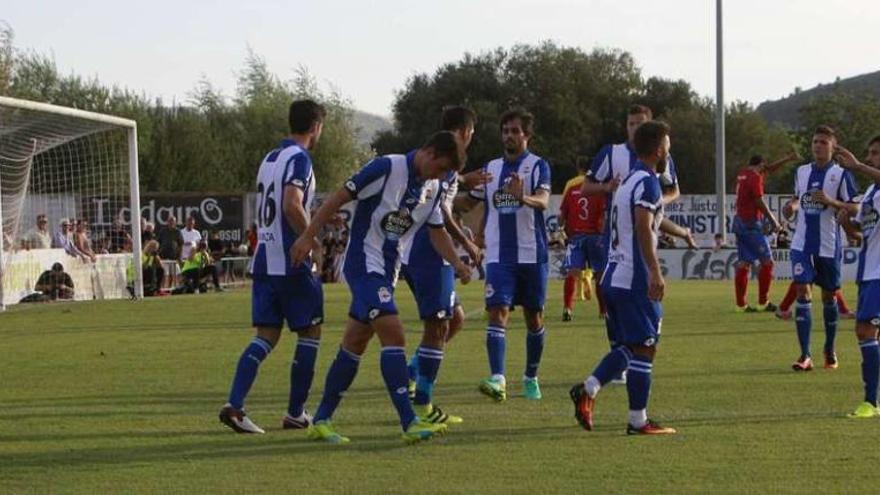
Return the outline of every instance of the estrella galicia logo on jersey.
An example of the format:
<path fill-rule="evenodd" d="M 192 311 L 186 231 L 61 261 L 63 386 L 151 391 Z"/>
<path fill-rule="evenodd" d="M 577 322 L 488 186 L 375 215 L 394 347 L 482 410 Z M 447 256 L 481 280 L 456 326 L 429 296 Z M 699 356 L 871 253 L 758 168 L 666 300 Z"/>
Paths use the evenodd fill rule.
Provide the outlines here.
<path fill-rule="evenodd" d="M 500 214 L 515 214 L 520 208 L 522 204 L 517 198 L 510 193 L 501 189 L 495 191 L 492 198 L 494 207 L 498 212 Z"/>
<path fill-rule="evenodd" d="M 377 294 L 379 299 L 381 303 L 386 303 L 390 302 L 392 298 L 392 294 L 388 288 L 383 286 L 378 289 Z"/>
<path fill-rule="evenodd" d="M 865 239 L 871 236 L 880 219 L 880 213 L 869 204 L 864 204 L 861 213 L 861 229 Z"/>
<path fill-rule="evenodd" d="M 348 191 L 352 193 L 356 193 L 357 191 L 357 187 L 354 181 L 350 180 L 349 180 L 345 182 L 344 186 Z"/>
<path fill-rule="evenodd" d="M 814 199 L 814 194 L 819 190 L 809 190 L 802 195 L 800 199 L 800 205 L 802 210 L 808 215 L 817 215 L 823 212 L 828 207 Z"/>
<path fill-rule="evenodd" d="M 382 219 L 380 225 L 382 230 L 385 234 L 386 238 L 393 241 L 397 241 L 412 227 L 414 222 L 408 209 L 403 209 L 396 211 L 392 211 L 386 214 Z"/>
<path fill-rule="evenodd" d="M 495 294 L 494 286 L 490 283 L 486 283 L 485 288 L 485 297 L 490 298 Z"/>

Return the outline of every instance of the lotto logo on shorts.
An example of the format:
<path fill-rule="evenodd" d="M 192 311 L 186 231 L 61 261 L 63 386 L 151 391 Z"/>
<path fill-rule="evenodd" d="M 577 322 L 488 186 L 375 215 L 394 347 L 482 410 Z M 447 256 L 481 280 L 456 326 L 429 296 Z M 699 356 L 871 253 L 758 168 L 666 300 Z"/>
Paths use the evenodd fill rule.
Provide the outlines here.
<path fill-rule="evenodd" d="M 441 310 L 437 312 L 436 316 L 438 319 L 442 319 L 446 317 L 446 312 L 445 310 Z"/>
<path fill-rule="evenodd" d="M 353 193 L 357 191 L 357 187 L 355 183 L 350 180 L 345 183 L 345 188 L 351 192 Z"/>
<path fill-rule="evenodd" d="M 492 284 L 487 283 L 485 286 L 485 296 L 487 297 L 491 297 L 493 296 L 495 292 L 493 287 Z"/>
<path fill-rule="evenodd" d="M 870 322 L 870 324 L 876 327 L 880 327 L 880 317 L 874 317 Z"/>
<path fill-rule="evenodd" d="M 798 276 L 803 274 L 804 272 L 804 268 L 802 264 L 800 263 L 796 263 L 793 270 L 794 274 Z"/>
<path fill-rule="evenodd" d="M 379 310 L 374 308 L 375 309 L 371 309 L 368 314 L 368 319 L 370 320 L 374 320 L 379 314 Z"/>
<path fill-rule="evenodd" d="M 656 342 L 656 340 L 652 338 L 648 338 L 650 339 L 645 340 L 643 344 L 645 346 L 653 346 Z"/>
<path fill-rule="evenodd" d="M 305 185 L 303 181 L 299 179 L 296 179 L 292 181 L 292 184 L 298 187 L 304 187 Z"/>
<path fill-rule="evenodd" d="M 387 303 L 391 301 L 392 295 L 388 288 L 384 287 L 380 287 L 377 292 L 379 300 L 383 303 Z"/>

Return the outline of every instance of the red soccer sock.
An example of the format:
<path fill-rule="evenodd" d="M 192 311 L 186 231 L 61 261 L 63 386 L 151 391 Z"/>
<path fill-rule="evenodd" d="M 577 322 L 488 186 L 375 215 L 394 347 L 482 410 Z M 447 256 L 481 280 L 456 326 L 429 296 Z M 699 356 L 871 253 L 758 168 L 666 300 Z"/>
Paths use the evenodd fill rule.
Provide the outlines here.
<path fill-rule="evenodd" d="M 797 296 L 797 291 L 794 283 L 791 283 L 788 289 L 786 294 L 781 302 L 779 306 L 779 310 L 784 311 L 788 311 L 795 300 Z"/>
<path fill-rule="evenodd" d="M 565 279 L 564 284 L 564 309 L 572 309 L 573 303 L 573 299 L 577 281 L 577 277 L 572 275 L 568 275 Z"/>
<path fill-rule="evenodd" d="M 847 304 L 842 295 L 842 293 L 839 289 L 835 294 L 835 296 L 837 301 L 838 309 L 840 313 L 850 313 L 850 309 Z"/>
<path fill-rule="evenodd" d="M 773 280 L 773 264 L 762 264 L 758 275 L 759 289 L 759 304 L 763 306 L 768 303 L 768 296 L 772 280 Z"/>
<path fill-rule="evenodd" d="M 735 273 L 735 293 L 737 306 L 742 307 L 746 305 L 746 298 L 750 269 L 747 267 L 737 267 Z"/>

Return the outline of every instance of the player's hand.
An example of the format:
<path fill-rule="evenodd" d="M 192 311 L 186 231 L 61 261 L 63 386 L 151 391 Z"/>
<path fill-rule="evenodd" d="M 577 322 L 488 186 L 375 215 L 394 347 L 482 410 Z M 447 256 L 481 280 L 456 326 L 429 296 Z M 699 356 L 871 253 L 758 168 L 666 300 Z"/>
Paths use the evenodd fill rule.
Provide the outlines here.
<path fill-rule="evenodd" d="M 477 267 L 482 261 L 482 251 L 474 242 L 468 241 L 463 245 L 463 247 L 470 257 L 472 266 Z"/>
<path fill-rule="evenodd" d="M 474 239 L 473 242 L 478 248 L 482 250 L 486 248 L 485 243 L 485 237 L 483 232 L 479 232 L 474 235 Z"/>
<path fill-rule="evenodd" d="M 480 169 L 461 175 L 461 183 L 464 187 L 464 188 L 469 190 L 488 183 L 493 179 L 492 175 L 483 169 Z"/>
<path fill-rule="evenodd" d="M 468 284 L 471 279 L 471 267 L 464 263 L 460 261 L 455 265 L 455 272 L 462 284 Z"/>
<path fill-rule="evenodd" d="M 665 285 L 664 279 L 660 273 L 651 271 L 649 274 L 648 287 L 648 296 L 650 300 L 659 302 L 662 301 L 664 295 Z"/>
<path fill-rule="evenodd" d="M 813 192 L 812 197 L 816 201 L 825 205 L 829 206 L 833 205 L 829 197 L 821 190 Z"/>
<path fill-rule="evenodd" d="M 620 177 L 613 177 L 606 185 L 606 189 L 607 193 L 611 194 L 614 193 L 619 186 L 621 182 L 621 181 Z"/>
<path fill-rule="evenodd" d="M 782 213 L 785 218 L 790 220 L 793 216 L 794 212 L 794 209 L 792 201 L 788 201 L 783 205 L 782 209 Z"/>
<path fill-rule="evenodd" d="M 319 249 L 320 247 L 318 241 L 314 237 L 306 236 L 299 236 L 290 249 L 291 266 L 296 266 L 304 262 L 308 257 L 313 249 Z"/>
<path fill-rule="evenodd" d="M 698 249 L 698 246 L 694 237 L 693 233 L 690 228 L 685 228 L 685 235 L 684 239 L 689 249 Z"/>
<path fill-rule="evenodd" d="M 781 225 L 777 219 L 773 216 L 770 216 L 769 219 L 770 224 L 769 225 L 769 234 L 773 234 L 779 232 L 781 229 Z"/>
<path fill-rule="evenodd" d="M 851 170 L 859 164 L 859 160 L 847 149 L 839 145 L 834 148 L 835 157 L 839 165 L 846 169 Z"/>
<path fill-rule="evenodd" d="M 523 197 L 523 190 L 524 184 L 522 179 L 517 172 L 511 175 L 509 181 L 506 186 L 505 189 L 509 194 L 513 195 L 516 199 L 521 201 Z"/>
<path fill-rule="evenodd" d="M 850 216 L 849 212 L 845 209 L 840 209 L 837 213 L 837 220 L 839 224 L 843 224 L 849 221 L 850 220 Z"/>

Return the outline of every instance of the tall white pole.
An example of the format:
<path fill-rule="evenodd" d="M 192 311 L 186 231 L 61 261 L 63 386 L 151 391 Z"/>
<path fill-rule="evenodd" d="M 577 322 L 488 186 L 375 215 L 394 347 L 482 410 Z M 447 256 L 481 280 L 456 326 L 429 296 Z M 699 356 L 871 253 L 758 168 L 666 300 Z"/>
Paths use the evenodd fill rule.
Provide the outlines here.
<path fill-rule="evenodd" d="M 142 243 L 140 225 L 140 204 L 137 137 L 137 127 L 134 125 L 128 129 L 129 159 L 130 201 L 130 216 L 132 232 L 132 249 L 134 272 L 134 285 L 135 297 L 139 299 L 143 298 L 142 250 Z"/>
<path fill-rule="evenodd" d="M 4 312 L 6 308 L 4 302 L 4 291 L 3 287 L 5 280 L 5 276 L 6 272 L 5 267 L 5 255 L 4 246 L 6 238 L 3 228 L 3 219 L 2 196 L 3 198 L 2 189 L 2 182 L 0 182 L 0 312 Z M 12 251 L 13 246 L 10 246 L 10 253 Z"/>
<path fill-rule="evenodd" d="M 723 33 L 722 0 L 716 0 L 716 123 L 715 127 L 716 139 L 716 173 L 717 215 L 718 223 L 716 233 L 720 233 L 725 244 L 727 237 L 726 220 L 727 216 L 726 199 L 726 175 L 725 152 L 725 109 L 723 89 L 724 83 L 723 58 Z"/>

